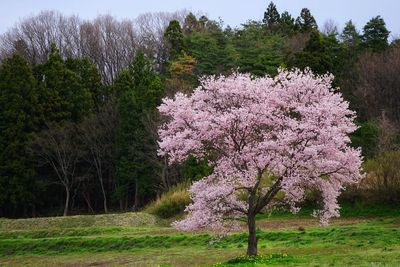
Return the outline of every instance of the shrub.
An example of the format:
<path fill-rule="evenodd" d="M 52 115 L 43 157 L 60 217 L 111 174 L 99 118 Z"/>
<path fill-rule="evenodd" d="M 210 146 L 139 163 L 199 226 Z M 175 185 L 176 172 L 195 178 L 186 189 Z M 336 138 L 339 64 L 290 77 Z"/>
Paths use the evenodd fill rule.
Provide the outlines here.
<path fill-rule="evenodd" d="M 159 198 L 155 201 L 150 204 L 145 210 L 147 212 L 158 216 L 165 219 L 174 217 L 182 213 L 187 205 L 191 203 L 190 196 L 188 190 L 189 184 L 188 182 L 184 182 L 173 187 Z"/>
<path fill-rule="evenodd" d="M 400 151 L 389 151 L 383 153 L 375 158 L 370 160 L 367 160 L 364 165 L 364 169 L 366 173 L 366 177 L 362 181 L 358 189 L 360 192 L 362 199 L 370 202 L 389 203 L 393 204 L 400 203 Z"/>

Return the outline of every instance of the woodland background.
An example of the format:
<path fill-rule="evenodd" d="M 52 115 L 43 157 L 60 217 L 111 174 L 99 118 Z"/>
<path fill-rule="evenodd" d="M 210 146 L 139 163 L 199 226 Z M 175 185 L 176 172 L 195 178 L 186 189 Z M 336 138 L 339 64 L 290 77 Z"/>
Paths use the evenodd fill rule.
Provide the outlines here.
<path fill-rule="evenodd" d="M 340 28 L 331 20 L 318 26 L 309 9 L 303 8 L 300 14 L 279 13 L 272 1 L 266 8 L 263 21 L 249 20 L 240 27 L 232 28 L 202 15 L 184 11 L 172 13 L 149 13 L 132 20 L 117 20 L 111 16 L 100 16 L 90 21 L 49 11 L 24 19 L 0 37 L 0 216 L 13 218 L 57 215 L 106 213 L 112 211 L 139 210 L 177 184 L 187 184 L 208 174 L 210 170 L 205 160 L 190 159 L 182 166 L 168 165 L 167 159 L 157 156 L 157 128 L 163 121 L 156 109 L 164 96 L 172 96 L 177 92 L 190 93 L 199 83 L 199 76 L 227 74 L 235 71 L 252 73 L 256 76 L 275 75 L 278 68 L 309 67 L 315 72 L 321 74 L 328 72 L 335 75 L 334 84 L 358 114 L 357 121 L 360 127 L 352 136 L 352 145 L 362 148 L 367 176 L 359 186 L 345 190 L 341 202 L 387 205 L 399 205 L 400 199 L 400 41 L 391 36 L 382 17 L 376 16 L 358 30 L 350 20 Z M 313 204 L 313 196 L 311 192 L 308 201 Z"/>

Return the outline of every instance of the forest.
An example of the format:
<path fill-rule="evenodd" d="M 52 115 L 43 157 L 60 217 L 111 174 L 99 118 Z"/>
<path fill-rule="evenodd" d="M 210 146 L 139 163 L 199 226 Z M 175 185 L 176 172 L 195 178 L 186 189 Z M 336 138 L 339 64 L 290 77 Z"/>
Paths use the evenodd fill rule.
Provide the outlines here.
<path fill-rule="evenodd" d="M 179 92 L 190 94 L 199 84 L 199 79 L 206 75 L 228 75 L 234 72 L 249 73 L 257 77 L 277 75 L 278 69 L 309 68 L 316 74 L 332 73 L 335 77 L 333 83 L 356 112 L 358 128 L 351 137 L 353 148 L 361 147 L 365 177 L 359 185 L 347 189 L 340 198 L 340 202 L 399 206 L 400 199 L 400 41 L 390 35 L 383 17 L 376 15 L 358 30 L 350 19 L 345 25 L 338 25 L 331 19 L 318 26 L 310 10 L 304 7 L 299 14 L 290 14 L 271 3 L 267 4 L 261 21 L 250 19 L 239 27 L 233 28 L 199 13 L 184 10 L 171 13 L 148 13 L 131 20 L 119 20 L 109 15 L 102 15 L 92 20 L 84 20 L 76 16 L 66 16 L 54 11 L 45 11 L 22 20 L 0 36 L 0 217 L 19 218 L 77 214 L 94 214 L 141 210 L 172 188 L 190 183 L 208 175 L 211 171 L 206 159 L 188 158 L 183 165 L 170 164 L 167 158 L 158 154 L 159 138 L 157 130 L 164 120 L 157 110 L 164 96 L 172 96 Z M 311 204 L 314 196 L 310 193 L 308 200 Z"/>

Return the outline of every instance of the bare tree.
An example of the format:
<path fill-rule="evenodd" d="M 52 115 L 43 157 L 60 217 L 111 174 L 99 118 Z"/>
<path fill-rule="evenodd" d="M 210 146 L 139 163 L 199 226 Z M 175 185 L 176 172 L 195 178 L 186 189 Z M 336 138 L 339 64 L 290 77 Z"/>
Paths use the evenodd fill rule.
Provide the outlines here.
<path fill-rule="evenodd" d="M 133 20 L 117 20 L 109 15 L 101 15 L 94 19 L 84 21 L 75 16 L 66 16 L 54 11 L 43 11 L 37 15 L 23 19 L 12 28 L 0 37 L 0 60 L 24 47 L 24 51 L 21 55 L 32 64 L 41 64 L 47 59 L 52 43 L 56 44 L 63 57 L 86 57 L 96 64 L 105 83 L 110 85 L 120 72 L 120 71 L 128 66 L 138 49 L 143 49 L 148 57 L 153 59 L 157 70 L 163 70 L 168 53 L 164 39 L 163 34 L 170 20 L 178 20 L 183 24 L 185 17 L 189 13 L 185 10 L 169 13 L 165 12 L 151 13 L 144 14 Z"/>
<path fill-rule="evenodd" d="M 400 47 L 395 46 L 382 53 L 366 53 L 362 55 L 356 65 L 356 74 L 357 80 L 353 83 L 346 85 L 344 90 L 353 91 L 354 97 L 359 103 L 358 106 L 361 114 L 365 114 L 366 119 L 379 118 L 384 113 L 386 118 L 398 127 L 400 126 L 400 76 L 398 75 L 400 72 Z"/>
<path fill-rule="evenodd" d="M 338 33 L 338 24 L 332 19 L 327 19 L 324 24 L 322 28 L 322 33 L 324 33 L 326 35 L 337 35 Z"/>
<path fill-rule="evenodd" d="M 386 151 L 397 150 L 399 149 L 399 145 L 395 140 L 397 136 L 398 138 L 400 131 L 399 126 L 397 126 L 392 122 L 388 119 L 385 112 L 383 112 L 381 116 L 378 120 L 379 128 L 380 129 L 378 141 L 378 151 L 381 155 L 382 154 Z"/>
<path fill-rule="evenodd" d="M 42 165 L 48 164 L 53 170 L 56 176 L 56 182 L 64 187 L 66 194 L 63 216 L 67 216 L 69 208 L 71 187 L 72 188 L 77 180 L 76 169 L 79 158 L 79 155 L 75 138 L 75 126 L 71 123 L 66 123 L 63 125 L 47 125 L 48 129 L 36 135 L 32 143 L 31 151 L 38 156 Z"/>
<path fill-rule="evenodd" d="M 116 116 L 115 105 L 108 104 L 100 108 L 100 111 L 94 114 L 88 116 L 79 124 L 78 133 L 79 138 L 85 151 L 84 158 L 90 165 L 94 167 L 96 175 L 102 191 L 104 212 L 108 213 L 107 202 L 107 198 L 105 184 L 105 180 L 107 173 L 111 173 L 110 169 L 112 168 L 113 144 Z"/>

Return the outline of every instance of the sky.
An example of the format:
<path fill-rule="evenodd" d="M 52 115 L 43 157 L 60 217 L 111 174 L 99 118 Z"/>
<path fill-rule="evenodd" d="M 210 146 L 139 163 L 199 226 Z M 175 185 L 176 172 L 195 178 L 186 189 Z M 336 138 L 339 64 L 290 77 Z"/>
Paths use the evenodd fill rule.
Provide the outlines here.
<path fill-rule="evenodd" d="M 6 31 L 21 19 L 37 14 L 43 10 L 56 10 L 66 15 L 77 15 L 84 19 L 91 19 L 101 14 L 109 14 L 119 18 L 134 18 L 141 14 L 149 12 L 166 11 L 170 12 L 185 9 L 195 12 L 199 11 L 206 14 L 209 18 L 217 20 L 221 18 L 225 25 L 238 26 L 250 19 L 257 20 L 262 19 L 264 11 L 270 0 L 202 0 L 198 1 L 178 0 L 85 0 L 0 0 L 0 34 Z M 274 0 L 279 12 L 288 11 L 292 16 L 297 17 L 303 7 L 309 8 L 321 29 L 325 21 L 331 19 L 335 21 L 341 29 L 346 21 L 351 19 L 360 31 L 368 20 L 375 16 L 380 15 L 384 18 L 392 38 L 400 36 L 400 18 L 399 14 L 400 6 L 399 0 L 316 0 Z"/>

